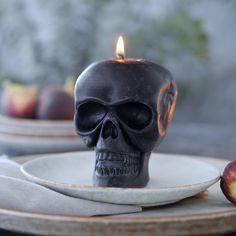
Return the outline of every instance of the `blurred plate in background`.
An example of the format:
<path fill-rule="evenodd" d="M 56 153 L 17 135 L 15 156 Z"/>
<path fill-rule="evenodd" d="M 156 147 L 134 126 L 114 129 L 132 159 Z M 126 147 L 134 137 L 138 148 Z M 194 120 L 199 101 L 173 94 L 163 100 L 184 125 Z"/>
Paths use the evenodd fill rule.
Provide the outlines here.
<path fill-rule="evenodd" d="M 55 121 L 22 119 L 12 118 L 7 117 L 0 115 L 0 151 L 11 156 L 20 155 L 40 154 L 44 153 L 63 152 L 73 151 L 87 149 L 79 136 L 77 136 L 74 130 L 73 121 Z"/>
<path fill-rule="evenodd" d="M 69 121 L 65 120 L 66 121 L 50 120 L 42 120 L 24 119 L 12 118 L 1 115 L 0 116 L 0 133 L 3 133 L 17 135 L 44 136 L 77 136 L 74 130 L 74 128 L 73 121 Z"/>

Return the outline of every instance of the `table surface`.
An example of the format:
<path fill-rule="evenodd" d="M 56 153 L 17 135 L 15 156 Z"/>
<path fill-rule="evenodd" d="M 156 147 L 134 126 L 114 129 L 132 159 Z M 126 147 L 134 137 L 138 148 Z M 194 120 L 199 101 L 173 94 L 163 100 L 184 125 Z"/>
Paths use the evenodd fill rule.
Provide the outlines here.
<path fill-rule="evenodd" d="M 236 232 L 236 207 L 227 201 L 221 191 L 218 182 L 203 193 L 174 204 L 160 207 L 155 207 L 146 209 L 141 213 L 130 214 L 114 216 L 98 217 L 77 217 L 57 216 L 37 214 L 0 209 L 0 228 L 20 232 L 43 235 L 114 235 L 138 235 L 142 236 L 149 235 L 204 235 L 229 233 Z M 221 171 L 229 161 L 211 158 L 197 157 L 194 158 L 200 159 L 214 165 Z M 21 163 L 33 157 L 22 157 L 15 159 Z"/>

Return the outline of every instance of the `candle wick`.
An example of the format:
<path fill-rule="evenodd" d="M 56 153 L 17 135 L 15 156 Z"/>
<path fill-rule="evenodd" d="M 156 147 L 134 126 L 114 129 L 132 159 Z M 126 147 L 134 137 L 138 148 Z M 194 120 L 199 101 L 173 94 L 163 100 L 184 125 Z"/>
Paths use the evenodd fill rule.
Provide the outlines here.
<path fill-rule="evenodd" d="M 118 53 L 117 58 L 120 59 L 124 60 L 124 55 L 123 54 L 119 54 Z"/>

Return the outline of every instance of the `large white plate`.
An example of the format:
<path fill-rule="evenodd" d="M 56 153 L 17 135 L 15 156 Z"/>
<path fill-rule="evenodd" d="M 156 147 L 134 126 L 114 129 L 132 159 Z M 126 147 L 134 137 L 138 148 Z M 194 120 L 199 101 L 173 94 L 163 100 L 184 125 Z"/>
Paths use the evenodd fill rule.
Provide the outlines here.
<path fill-rule="evenodd" d="M 28 162 L 21 167 L 21 171 L 29 180 L 70 196 L 98 201 L 121 204 L 131 204 L 143 206 L 150 206 L 163 205 L 175 202 L 194 195 L 205 190 L 219 179 L 220 175 L 218 170 L 214 167 L 204 162 L 198 160 L 194 158 L 180 155 L 172 155 L 152 153 L 149 166 L 150 174 L 150 180 L 148 184 L 145 188 L 117 188 L 93 187 L 92 182 L 92 177 L 95 161 L 95 152 L 77 152 L 75 153 L 69 153 L 45 156 Z"/>

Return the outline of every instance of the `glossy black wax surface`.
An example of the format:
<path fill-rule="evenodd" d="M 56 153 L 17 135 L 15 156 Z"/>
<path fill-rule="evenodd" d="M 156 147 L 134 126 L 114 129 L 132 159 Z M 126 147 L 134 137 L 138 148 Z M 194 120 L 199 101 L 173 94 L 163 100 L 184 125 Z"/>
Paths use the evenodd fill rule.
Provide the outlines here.
<path fill-rule="evenodd" d="M 155 106 L 157 101 L 159 90 L 165 83 L 169 83 L 172 79 L 170 72 L 163 67 L 150 61 L 139 59 L 128 59 L 122 60 L 117 59 L 113 60 L 108 60 L 95 63 L 91 65 L 86 69 L 83 72 L 79 77 L 77 81 L 78 84 L 76 92 L 76 103 L 88 98 L 101 98 L 101 100 L 107 103 L 114 103 L 123 100 L 132 98 L 138 101 L 142 101 L 146 100 L 147 96 L 150 98 L 149 105 Z"/>

